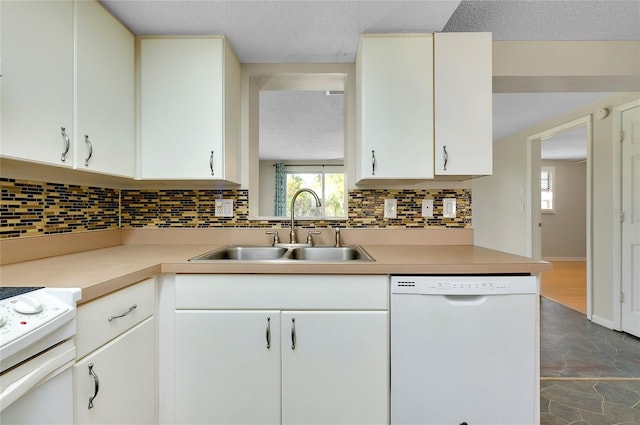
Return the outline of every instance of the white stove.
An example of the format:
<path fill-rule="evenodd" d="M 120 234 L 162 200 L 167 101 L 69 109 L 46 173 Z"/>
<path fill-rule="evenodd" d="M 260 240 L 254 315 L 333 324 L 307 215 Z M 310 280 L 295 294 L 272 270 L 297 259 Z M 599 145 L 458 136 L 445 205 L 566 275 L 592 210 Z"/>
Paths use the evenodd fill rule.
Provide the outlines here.
<path fill-rule="evenodd" d="M 73 337 L 76 333 L 76 305 L 81 295 L 80 289 L 72 288 L 48 288 L 32 287 L 28 288 L 0 287 L 0 423 L 25 424 L 67 424 L 73 422 L 73 397 L 72 366 L 75 359 L 75 349 Z"/>
<path fill-rule="evenodd" d="M 76 303 L 80 298 L 80 290 L 67 288 L 45 288 L 31 287 L 27 288 L 3 287 L 0 290 L 0 373 L 5 370 L 53 346 L 74 336 L 76 332 Z"/>

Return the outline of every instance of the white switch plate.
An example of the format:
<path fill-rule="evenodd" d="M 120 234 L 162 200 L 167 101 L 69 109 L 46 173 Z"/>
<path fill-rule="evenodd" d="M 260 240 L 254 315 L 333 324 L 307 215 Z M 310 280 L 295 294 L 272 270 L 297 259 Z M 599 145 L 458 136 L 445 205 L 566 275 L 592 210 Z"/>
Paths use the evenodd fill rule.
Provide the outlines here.
<path fill-rule="evenodd" d="M 434 203 L 433 199 L 423 199 L 422 202 L 422 217 L 433 217 L 433 207 Z"/>
<path fill-rule="evenodd" d="M 216 199 L 215 202 L 215 217 L 233 217 L 233 199 Z"/>
<path fill-rule="evenodd" d="M 454 198 L 447 198 L 443 199 L 443 214 L 444 218 L 455 218 L 456 216 L 456 199 Z"/>
<path fill-rule="evenodd" d="M 397 218 L 397 199 L 385 199 L 384 202 L 384 218 Z"/>

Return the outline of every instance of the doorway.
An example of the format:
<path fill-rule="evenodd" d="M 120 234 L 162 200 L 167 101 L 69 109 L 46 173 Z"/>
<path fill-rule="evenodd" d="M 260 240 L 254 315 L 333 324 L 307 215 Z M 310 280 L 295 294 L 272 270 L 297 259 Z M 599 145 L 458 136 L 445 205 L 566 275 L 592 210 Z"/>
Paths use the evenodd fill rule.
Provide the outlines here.
<path fill-rule="evenodd" d="M 586 315 L 586 262 L 587 204 L 586 200 L 587 190 L 587 139 L 586 124 L 573 129 L 555 134 L 541 141 L 541 253 L 542 259 L 553 263 L 554 269 L 550 272 L 543 274 L 541 292 L 543 296 L 580 312 Z"/>
<path fill-rule="evenodd" d="M 547 130 L 529 138 L 531 203 L 530 210 L 532 226 L 531 230 L 532 252 L 533 256 L 553 263 L 554 271 L 542 274 L 541 295 L 582 313 L 591 318 L 591 199 L 591 118 L 587 116 Z"/>

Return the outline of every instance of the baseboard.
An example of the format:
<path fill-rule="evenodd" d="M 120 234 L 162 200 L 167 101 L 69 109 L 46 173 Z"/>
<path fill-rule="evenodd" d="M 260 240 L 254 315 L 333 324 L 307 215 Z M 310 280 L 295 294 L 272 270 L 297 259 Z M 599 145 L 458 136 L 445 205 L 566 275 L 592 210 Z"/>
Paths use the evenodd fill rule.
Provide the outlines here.
<path fill-rule="evenodd" d="M 546 261 L 555 262 L 553 261 L 560 262 L 586 262 L 586 257 L 543 257 L 543 260 Z"/>
<path fill-rule="evenodd" d="M 593 322 L 609 329 L 614 329 L 614 325 L 612 321 L 601 317 L 596 315 L 592 315 L 591 320 Z"/>

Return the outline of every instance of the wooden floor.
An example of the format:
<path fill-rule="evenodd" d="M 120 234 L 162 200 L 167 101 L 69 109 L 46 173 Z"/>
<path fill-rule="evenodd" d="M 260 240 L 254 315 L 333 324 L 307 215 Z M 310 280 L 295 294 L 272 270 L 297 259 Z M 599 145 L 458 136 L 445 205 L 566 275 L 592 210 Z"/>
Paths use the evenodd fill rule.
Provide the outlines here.
<path fill-rule="evenodd" d="M 586 314 L 586 262 L 582 261 L 553 261 L 553 271 L 542 273 L 541 295 L 573 309 Z"/>

